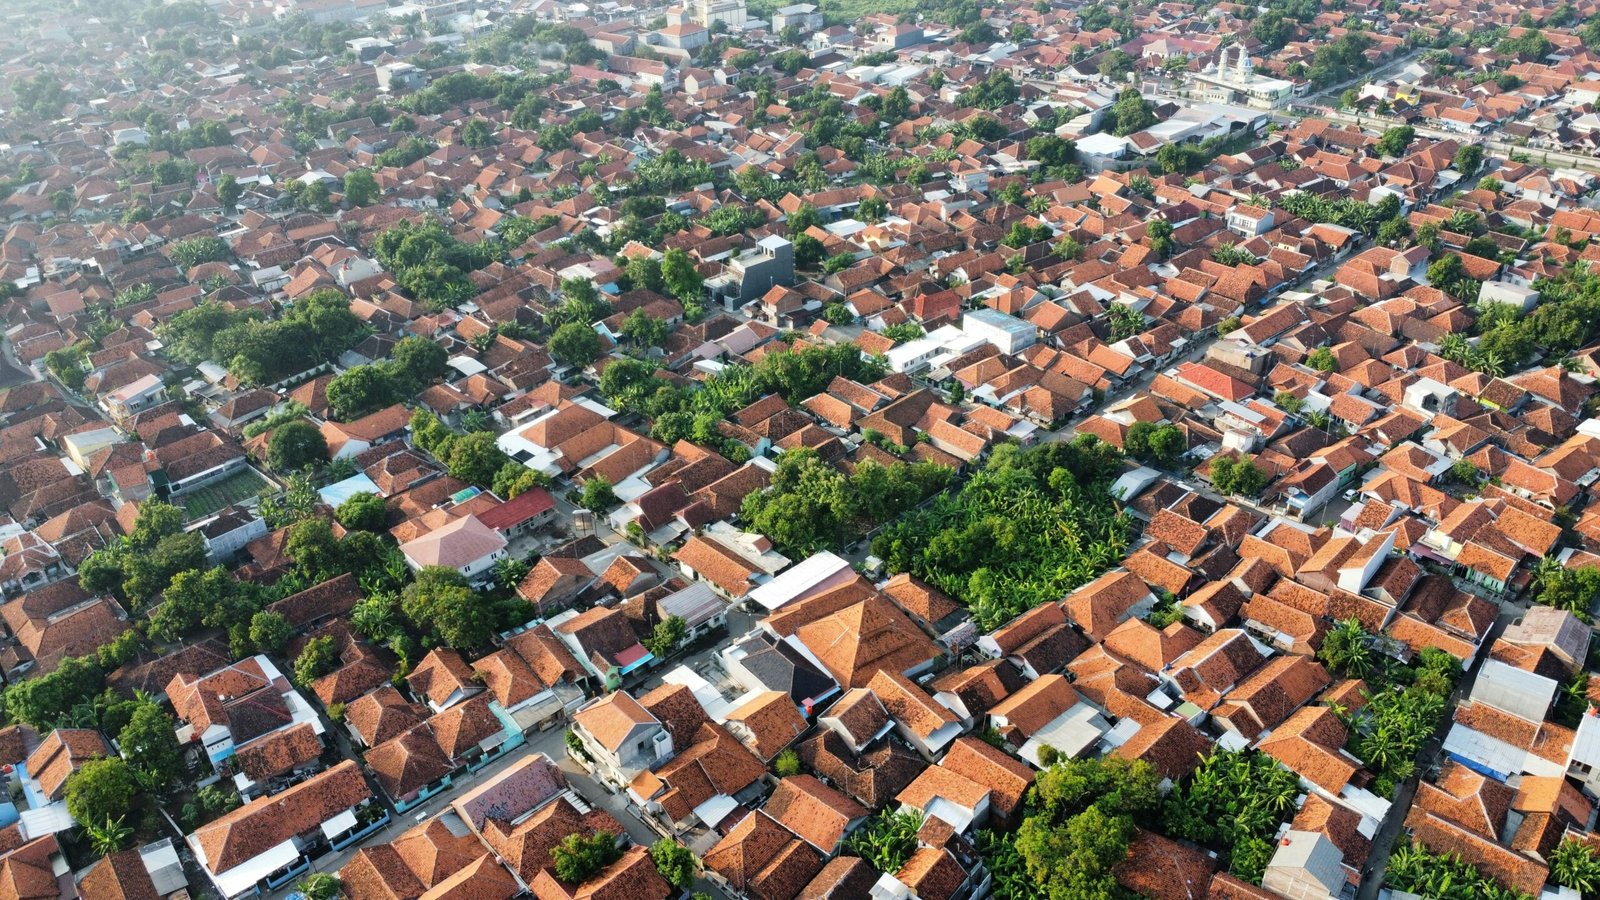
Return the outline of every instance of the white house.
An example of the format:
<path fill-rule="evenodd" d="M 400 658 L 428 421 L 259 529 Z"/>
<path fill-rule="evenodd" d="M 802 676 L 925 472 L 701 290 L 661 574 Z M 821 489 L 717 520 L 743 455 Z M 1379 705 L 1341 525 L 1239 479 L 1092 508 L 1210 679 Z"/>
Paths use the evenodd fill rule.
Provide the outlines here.
<path fill-rule="evenodd" d="M 500 533 L 484 524 L 475 515 L 468 515 L 435 529 L 427 534 L 401 545 L 400 550 L 414 571 L 429 566 L 440 566 L 456 570 L 471 581 L 480 582 L 487 580 L 495 563 L 507 556 L 507 541 Z"/>

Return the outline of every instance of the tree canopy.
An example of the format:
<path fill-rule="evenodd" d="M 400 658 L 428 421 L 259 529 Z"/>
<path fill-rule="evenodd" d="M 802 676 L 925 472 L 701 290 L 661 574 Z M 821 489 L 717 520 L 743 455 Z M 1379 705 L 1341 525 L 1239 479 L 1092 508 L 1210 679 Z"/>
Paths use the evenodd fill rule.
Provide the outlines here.
<path fill-rule="evenodd" d="M 956 493 L 940 493 L 930 502 L 897 518 L 874 538 L 872 548 L 892 572 L 909 571 L 966 603 L 980 628 L 988 631 L 1043 602 L 1053 602 L 1121 561 L 1128 544 L 1131 520 L 1117 509 L 1109 493 L 1110 482 L 1121 472 L 1119 451 L 1091 436 L 1081 435 L 1070 442 L 1050 442 L 1025 450 L 1010 444 L 996 447 L 987 463 Z"/>

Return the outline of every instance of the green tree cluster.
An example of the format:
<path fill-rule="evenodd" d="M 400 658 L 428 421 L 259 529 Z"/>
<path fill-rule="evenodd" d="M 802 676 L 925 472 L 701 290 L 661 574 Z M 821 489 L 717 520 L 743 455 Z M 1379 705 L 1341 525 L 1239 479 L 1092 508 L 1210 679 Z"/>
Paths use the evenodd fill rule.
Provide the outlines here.
<path fill-rule="evenodd" d="M 746 495 L 740 514 L 750 527 L 791 551 L 805 555 L 827 548 L 835 549 L 912 508 L 950 483 L 953 471 L 935 463 L 895 463 L 885 467 L 867 460 L 848 475 L 827 463 L 810 449 L 790 450 L 780 458 L 768 489 Z"/>
<path fill-rule="evenodd" d="M 1568 568 L 1552 558 L 1544 557 L 1535 569 L 1538 586 L 1537 603 L 1572 613 L 1586 622 L 1592 621 L 1592 609 L 1595 598 L 1600 594 L 1600 567 L 1587 566 L 1576 568 Z"/>
<path fill-rule="evenodd" d="M 463 243 L 450 234 L 441 223 L 432 220 L 420 225 L 409 220 L 400 222 L 377 235 L 372 247 L 381 262 L 395 274 L 396 281 L 427 307 L 437 310 L 452 306 L 472 296 L 475 290 L 467 274 L 498 260 L 502 254 L 498 242 L 490 240 L 472 244 Z"/>
<path fill-rule="evenodd" d="M 376 493 L 363 491 L 350 495 L 335 511 L 335 517 L 345 529 L 379 532 L 384 531 L 387 515 L 387 509 L 384 499 Z"/>
<path fill-rule="evenodd" d="M 872 818 L 846 841 L 844 852 L 862 859 L 881 873 L 892 874 L 899 871 L 917 848 L 918 834 L 923 822 L 923 814 L 915 810 L 900 812 L 884 810 Z"/>
<path fill-rule="evenodd" d="M 1459 661 L 1445 651 L 1429 647 L 1419 654 L 1411 667 L 1392 664 L 1385 666 L 1382 676 L 1371 679 L 1385 682 L 1384 687 L 1372 694 L 1355 719 L 1348 749 L 1375 773 L 1372 790 L 1381 796 L 1391 796 L 1397 785 L 1414 774 L 1416 758 L 1426 740 L 1434 734 L 1448 712 L 1449 696 L 1461 672 Z"/>
<path fill-rule="evenodd" d="M 214 236 L 206 235 L 183 240 L 173 244 L 169 251 L 170 258 L 182 269 L 187 270 L 207 262 L 226 260 L 230 253 L 228 245 L 220 238 Z"/>
<path fill-rule="evenodd" d="M 1145 461 L 1169 466 L 1176 462 L 1188 449 L 1188 439 L 1182 429 L 1170 423 L 1155 423 L 1140 421 L 1130 427 L 1124 439 L 1124 453 Z"/>
<path fill-rule="evenodd" d="M 1015 848 L 1027 873 L 1039 884 L 1048 900 L 1111 900 L 1121 894 L 1113 869 L 1125 860 L 1138 824 L 1147 823 L 1160 807 L 1159 774 L 1145 762 L 1108 757 L 1059 762 L 1038 774 L 1025 817 L 1015 836 Z"/>
<path fill-rule="evenodd" d="M 1162 820 L 1171 834 L 1216 849 L 1234 876 L 1258 885 L 1274 850 L 1272 839 L 1280 825 L 1294 815 L 1300 789 L 1298 777 L 1269 756 L 1253 750 L 1235 751 L 1217 749 L 1204 759 L 1198 769 L 1168 796 Z"/>
<path fill-rule="evenodd" d="M 599 830 L 587 835 L 576 833 L 565 836 L 551 851 L 554 871 L 559 879 L 570 884 L 578 884 L 587 880 L 622 855 L 615 836 L 603 830 Z"/>
<path fill-rule="evenodd" d="M 342 421 L 351 421 L 408 399 L 446 371 L 447 353 L 442 347 L 420 336 L 406 336 L 395 345 L 390 359 L 370 364 L 354 366 L 332 379 L 326 389 L 326 396 L 335 417 Z"/>
<path fill-rule="evenodd" d="M 326 440 L 321 431 L 305 419 L 297 419 L 286 423 L 275 429 L 268 441 L 267 456 L 267 466 L 278 472 L 294 471 L 326 462 L 328 451 Z"/>
<path fill-rule="evenodd" d="M 79 580 L 84 589 L 94 593 L 112 593 L 129 604 L 135 610 L 142 610 L 151 600 L 165 591 L 173 580 L 182 573 L 197 570 L 205 564 L 207 553 L 199 533 L 183 531 L 185 515 L 181 509 L 159 501 L 148 501 L 140 506 L 133 532 L 110 545 L 91 554 L 79 565 Z"/>
<path fill-rule="evenodd" d="M 1218 454 L 1210 459 L 1210 479 L 1213 486 L 1221 493 L 1247 497 L 1257 496 L 1267 483 L 1267 475 L 1253 460 L 1240 456 L 1228 454 Z"/>
<path fill-rule="evenodd" d="M 334 289 L 318 289 L 297 300 L 276 321 L 262 321 L 248 314 L 227 312 L 210 303 L 176 315 L 160 332 L 176 348 L 169 351 L 182 361 L 193 363 L 209 358 L 228 367 L 231 374 L 251 384 L 270 384 L 330 360 L 362 340 L 369 333 L 367 325 L 349 310 L 349 298 Z"/>
<path fill-rule="evenodd" d="M 996 447 L 985 465 L 956 493 L 937 493 L 930 502 L 895 519 L 873 539 L 872 550 L 892 572 L 910 572 L 966 603 L 979 627 L 986 632 L 1044 602 L 1053 602 L 1120 562 L 1127 547 L 1131 522 L 1110 497 L 1109 485 L 1122 471 L 1118 450 L 1085 434 L 1069 442 L 1051 442 L 1025 450 L 1010 444 Z"/>
<path fill-rule="evenodd" d="M 1385 883 L 1392 888 L 1430 899 L 1451 900 L 1458 897 L 1476 900 L 1532 900 L 1521 891 L 1506 886 L 1486 875 L 1454 853 L 1433 853 L 1420 845 L 1407 840 L 1392 851 L 1385 868 Z M 1552 872 L 1556 870 L 1560 848 L 1552 853 Z"/>
<path fill-rule="evenodd" d="M 662 838 L 650 846 L 650 856 L 658 872 L 668 883 L 681 890 L 689 888 L 693 883 L 698 867 L 697 858 L 691 850 L 671 838 Z"/>

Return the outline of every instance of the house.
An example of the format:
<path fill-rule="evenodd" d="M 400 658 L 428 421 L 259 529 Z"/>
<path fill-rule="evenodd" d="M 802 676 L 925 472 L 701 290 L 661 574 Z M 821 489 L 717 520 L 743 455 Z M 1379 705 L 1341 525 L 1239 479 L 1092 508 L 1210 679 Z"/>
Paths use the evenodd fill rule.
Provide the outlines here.
<path fill-rule="evenodd" d="M 725 728 L 708 721 L 703 721 L 682 740 L 682 749 L 669 761 L 650 771 L 641 772 L 628 786 L 629 799 L 647 812 L 664 820 L 680 835 L 697 826 L 719 828 L 728 816 L 759 801 L 767 787 L 767 767 Z"/>
<path fill-rule="evenodd" d="M 283 887 L 307 872 L 314 861 L 329 852 L 340 851 L 386 824 L 389 816 L 369 790 L 355 761 L 345 760 L 329 770 L 270 797 L 259 797 L 195 830 L 186 840 L 198 866 L 205 872 L 222 898 L 234 898 Z"/>
<path fill-rule="evenodd" d="M 641 772 L 652 769 L 672 756 L 674 749 L 671 735 L 656 718 L 625 691 L 618 691 L 589 702 L 574 714 L 572 728 L 593 764 L 596 774 L 619 788 L 624 788 Z"/>
<path fill-rule="evenodd" d="M 813 845 L 803 840 L 761 809 L 746 815 L 701 857 L 707 875 L 725 886 L 732 894 L 755 900 L 792 900 L 823 868 L 823 858 Z"/>
<path fill-rule="evenodd" d="M 765 691 L 756 694 L 726 713 L 724 724 L 747 748 L 764 762 L 769 763 L 784 749 L 797 740 L 809 726 L 787 692 Z"/>
<path fill-rule="evenodd" d="M 541 557 L 517 586 L 516 593 L 535 607 L 537 614 L 547 616 L 571 604 L 597 580 L 594 572 L 580 559 L 545 555 Z"/>
<path fill-rule="evenodd" d="M 202 676 L 179 673 L 165 686 L 179 725 L 177 732 L 180 744 L 196 744 L 214 767 L 233 756 L 246 746 L 275 732 L 308 723 L 319 736 L 322 732 L 322 720 L 269 658 L 257 655 Z"/>
<path fill-rule="evenodd" d="M 932 696 L 899 673 L 880 669 L 865 686 L 870 693 L 876 695 L 902 738 L 928 760 L 935 759 L 962 733 L 963 727 L 960 719 L 936 701 Z M 838 721 L 847 723 L 842 715 Z"/>
<path fill-rule="evenodd" d="M 628 616 L 621 608 L 596 606 L 579 614 L 569 610 L 548 621 L 552 629 L 593 676 L 609 688 L 615 688 L 621 684 L 623 678 L 654 663 L 656 658 L 641 643 Z"/>
<path fill-rule="evenodd" d="M 1290 830 L 1279 840 L 1263 876 L 1262 885 L 1280 896 L 1306 898 L 1339 898 L 1346 884 L 1341 851 L 1327 837 L 1318 833 Z"/>
<path fill-rule="evenodd" d="M 765 631 L 755 630 L 723 649 L 719 654 L 725 670 L 734 681 L 749 692 L 777 691 L 787 694 L 791 700 L 809 718 L 813 710 L 821 708 L 840 691 L 838 684 L 802 651 L 788 641 L 778 639 Z"/>
<path fill-rule="evenodd" d="M 556 513 L 556 504 L 553 496 L 543 488 L 535 486 L 493 508 L 476 514 L 482 524 L 500 535 L 507 541 L 532 533 L 554 521 Z"/>
<path fill-rule="evenodd" d="M 762 810 L 782 825 L 815 848 L 826 858 L 832 858 L 852 832 L 866 821 L 869 811 L 857 802 L 811 775 L 796 775 L 781 779 Z"/>
<path fill-rule="evenodd" d="M 507 557 L 507 540 L 501 533 L 485 524 L 475 515 L 470 514 L 453 520 L 401 545 L 400 550 L 414 572 L 434 566 L 455 570 L 474 583 L 485 583 L 492 578 L 494 564 Z"/>
<path fill-rule="evenodd" d="M 943 653 L 894 603 L 877 593 L 866 599 L 799 628 L 794 635 L 843 687 L 865 686 L 879 671 L 913 677 L 931 668 Z"/>
<path fill-rule="evenodd" d="M 95 758 L 112 756 L 113 750 L 102 734 L 94 729 L 56 729 L 46 736 L 18 768 L 22 786 L 31 807 L 42 808 L 64 799 L 67 779 L 85 763 Z"/>
<path fill-rule="evenodd" d="M 427 653 L 405 677 L 406 685 L 414 697 L 423 702 L 435 713 L 443 711 L 466 699 L 483 691 L 483 685 L 458 651 L 447 648 L 435 648 Z"/>
<path fill-rule="evenodd" d="M 330 458 L 337 459 L 356 456 L 377 445 L 404 437 L 409 427 L 411 414 L 402 403 L 395 405 L 348 423 L 338 423 L 330 420 L 323 423 L 321 429 L 327 444 Z"/>

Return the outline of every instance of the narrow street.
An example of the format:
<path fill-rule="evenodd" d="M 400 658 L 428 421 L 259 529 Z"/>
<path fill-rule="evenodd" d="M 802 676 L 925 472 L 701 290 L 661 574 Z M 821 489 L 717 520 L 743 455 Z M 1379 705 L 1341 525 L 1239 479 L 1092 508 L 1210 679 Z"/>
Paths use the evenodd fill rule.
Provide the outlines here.
<path fill-rule="evenodd" d="M 1500 636 L 1508 625 L 1522 614 L 1523 610 L 1520 606 L 1502 604 L 1502 610 L 1482 643 L 1483 651 L 1459 681 L 1449 700 L 1448 711 L 1436 732 L 1425 744 L 1417 759 L 1416 774 L 1398 786 L 1388 815 L 1372 839 L 1367 863 L 1355 900 L 1377 900 L 1386 872 L 1386 864 L 1394 845 L 1404 830 L 1403 825 L 1421 779 L 1438 762 L 1444 738 L 1453 723 L 1453 711 L 1470 691 L 1489 648 Z"/>

